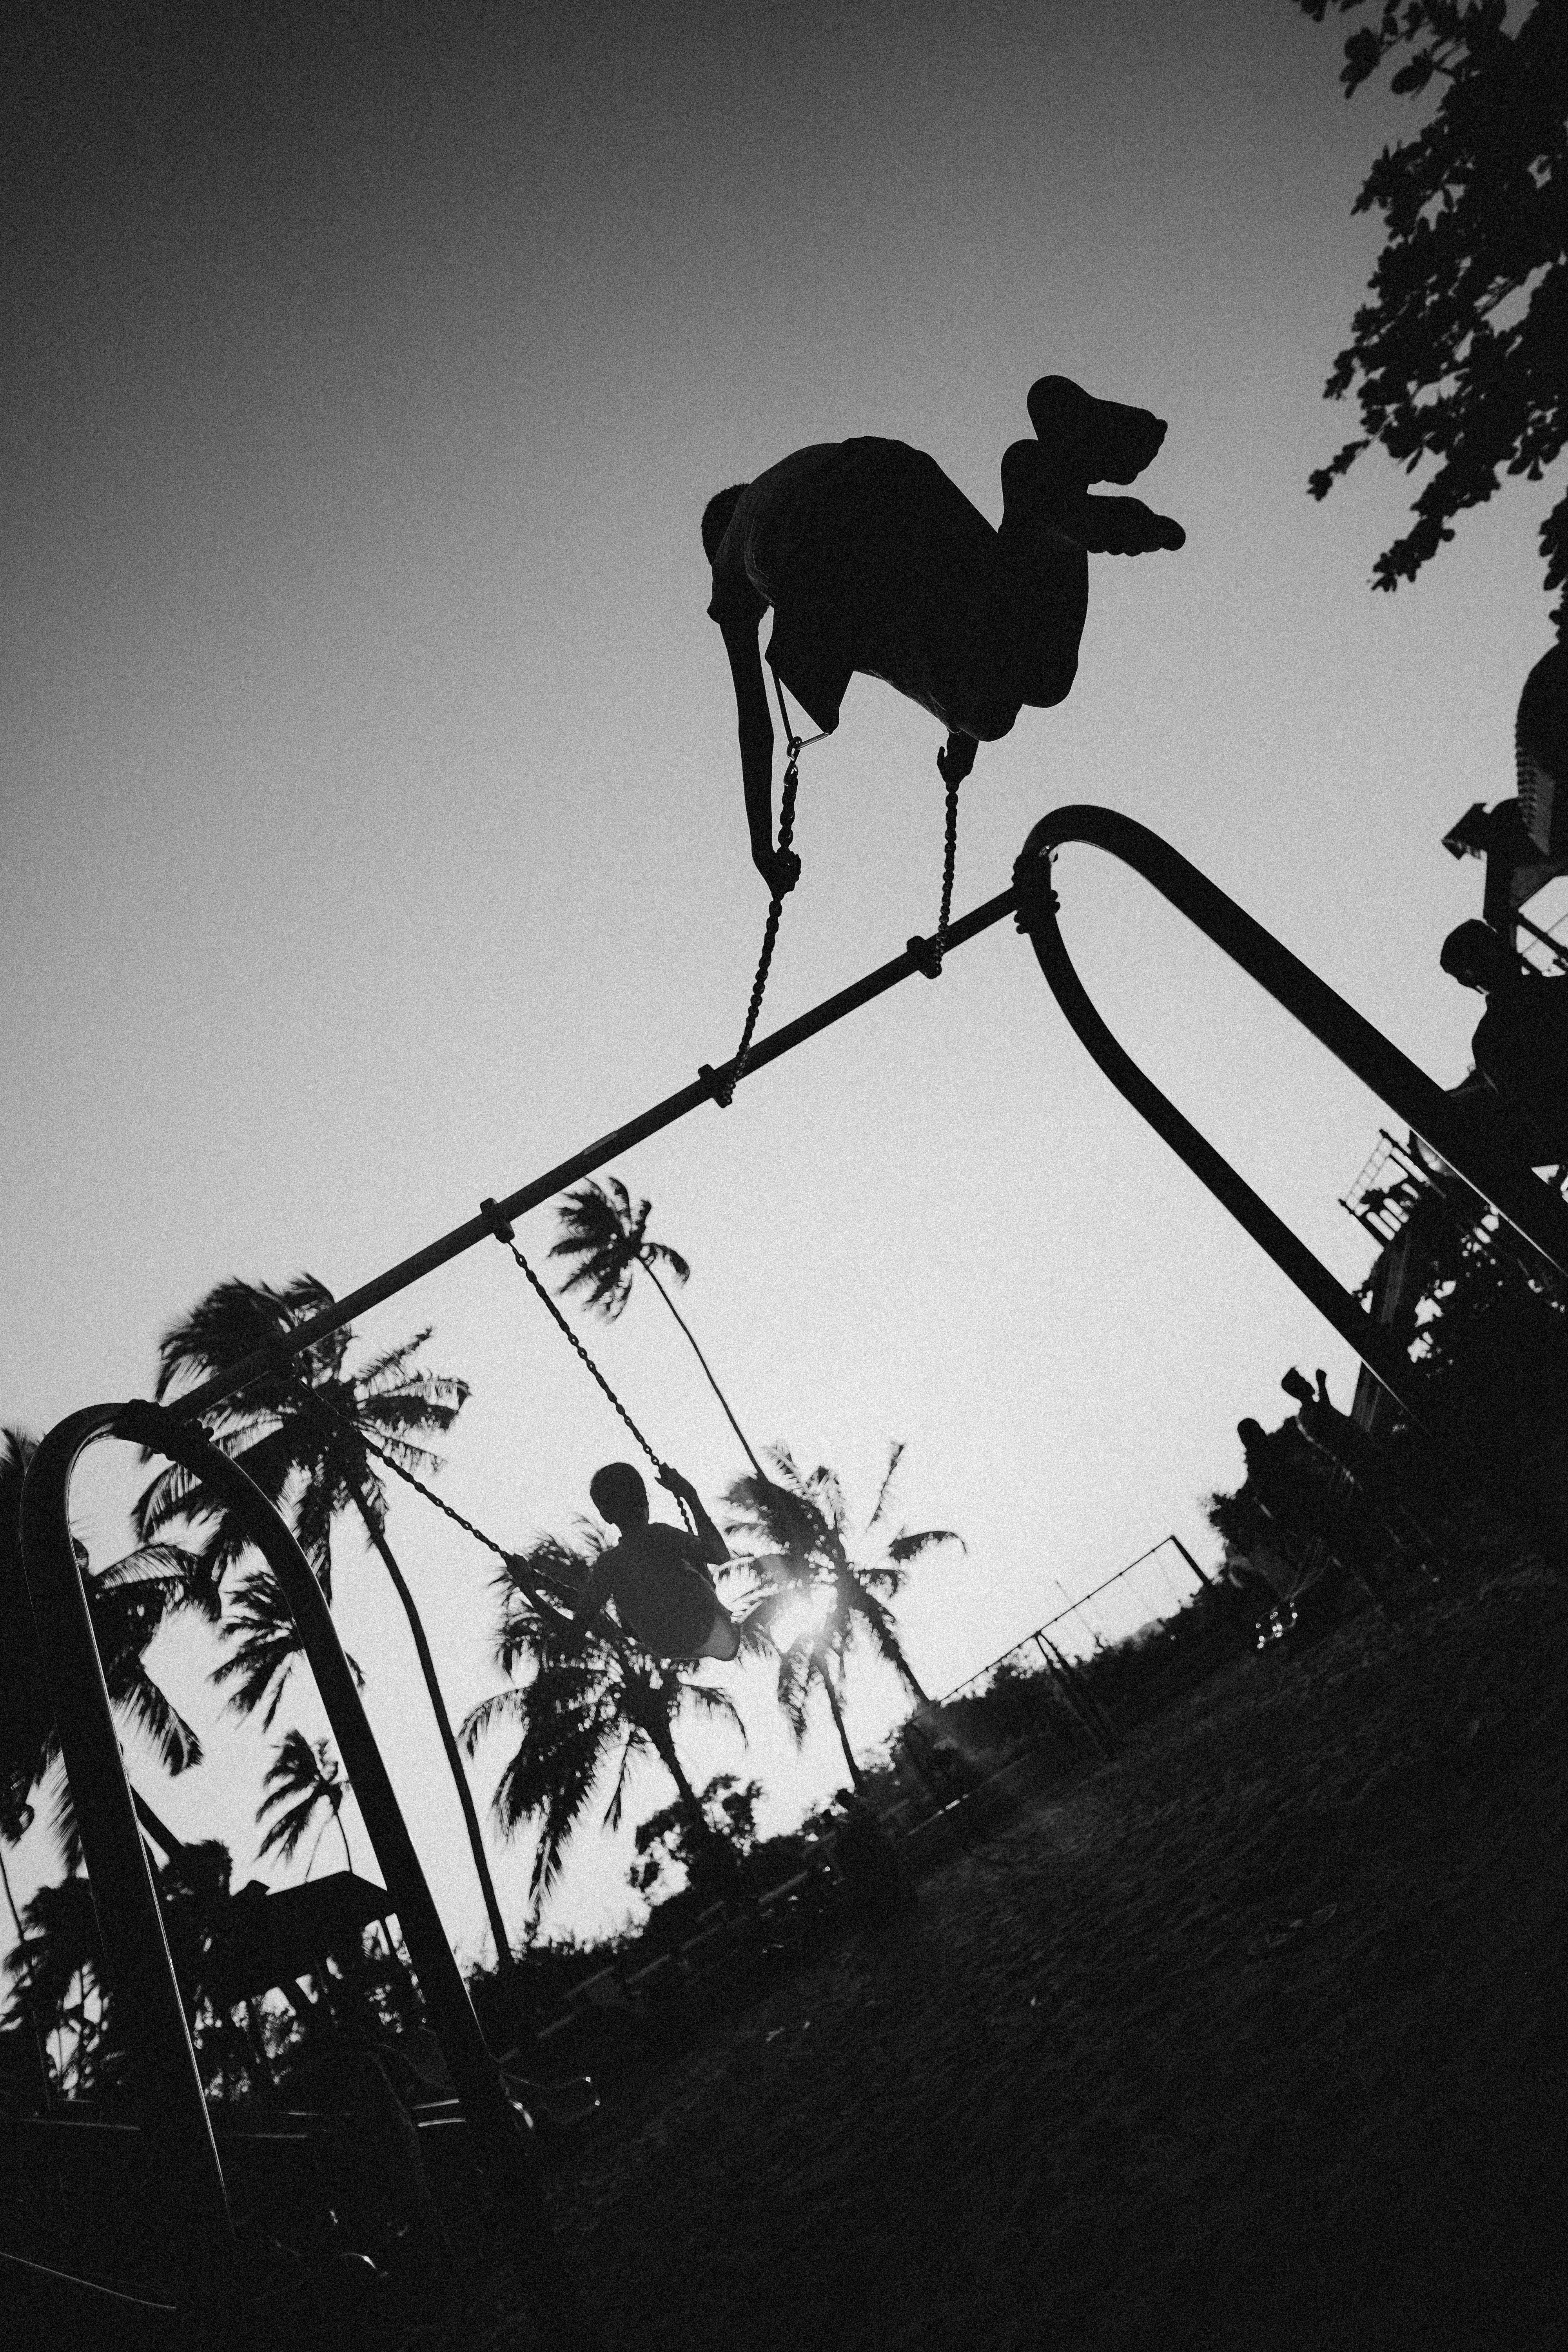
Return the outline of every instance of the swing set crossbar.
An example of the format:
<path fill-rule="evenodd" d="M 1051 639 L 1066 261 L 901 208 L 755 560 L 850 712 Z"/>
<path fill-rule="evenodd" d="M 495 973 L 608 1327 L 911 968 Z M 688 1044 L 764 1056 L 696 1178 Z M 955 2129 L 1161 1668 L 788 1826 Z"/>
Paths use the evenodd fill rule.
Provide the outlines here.
<path fill-rule="evenodd" d="M 704 1067 L 696 1079 L 499 1201 L 287 1333 L 168 1403 L 166 1410 L 180 1421 L 200 1414 L 479 1244 L 496 1236 L 499 1223 L 509 1223 L 710 1101 L 723 1101 L 723 1089 L 740 1076 L 738 1055 L 716 1069 Z M 752 1045 L 742 1072 L 748 1077 L 911 977 L 930 976 L 935 943 L 918 937 L 909 942 L 904 951 Z M 942 944 L 945 954 L 966 943 L 1016 911 L 1016 891 L 1010 887 L 952 923 Z"/>

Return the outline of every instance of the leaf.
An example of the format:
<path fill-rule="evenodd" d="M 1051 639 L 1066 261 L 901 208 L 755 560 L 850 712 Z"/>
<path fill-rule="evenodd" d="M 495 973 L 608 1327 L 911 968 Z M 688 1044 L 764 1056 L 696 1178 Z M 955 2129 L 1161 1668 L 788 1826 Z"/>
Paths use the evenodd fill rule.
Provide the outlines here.
<path fill-rule="evenodd" d="M 890 1540 L 887 1547 L 889 1558 L 901 1565 L 919 1557 L 935 1545 L 955 1544 L 965 1552 L 967 1548 L 962 1538 L 954 1531 L 946 1529 L 927 1529 L 916 1531 L 901 1531 Z"/>
<path fill-rule="evenodd" d="M 1413 94 L 1426 87 L 1435 69 L 1435 61 L 1431 50 L 1419 53 L 1394 74 L 1388 86 L 1396 94 Z"/>

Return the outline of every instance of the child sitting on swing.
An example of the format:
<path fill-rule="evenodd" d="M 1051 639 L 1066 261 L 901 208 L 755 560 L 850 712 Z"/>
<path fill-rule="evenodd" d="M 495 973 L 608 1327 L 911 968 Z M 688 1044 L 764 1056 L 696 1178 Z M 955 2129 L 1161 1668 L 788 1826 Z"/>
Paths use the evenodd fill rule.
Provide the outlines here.
<path fill-rule="evenodd" d="M 979 741 L 1005 737 L 1024 706 L 1050 707 L 1072 688 L 1088 602 L 1088 552 L 1140 554 L 1184 545 L 1182 526 L 1132 498 L 1088 496 L 1091 482 L 1130 483 L 1156 456 L 1167 427 L 1147 410 L 1094 398 L 1065 377 L 1043 377 L 1031 387 L 1026 404 L 1037 439 L 1011 444 L 1001 460 L 1003 519 L 994 529 L 931 457 L 896 440 L 868 436 L 804 448 L 709 500 L 700 529 L 714 583 L 709 613 L 722 633 L 736 696 L 745 804 L 754 864 L 776 896 L 794 887 L 799 861 L 773 844 L 772 794 L 773 728 L 758 646 L 758 626 L 771 605 L 774 614 L 766 661 L 821 732 L 836 730 L 842 698 L 855 671 L 879 677 L 930 711 L 950 730 L 937 766 L 949 785 L 969 774 Z"/>
<path fill-rule="evenodd" d="M 573 1636 L 581 1641 L 606 1601 L 613 1599 L 623 1623 L 643 1648 L 660 1660 L 735 1659 L 741 1648 L 740 1632 L 717 1595 L 710 1569 L 730 1559 L 728 1548 L 690 1482 L 672 1467 L 660 1468 L 659 1482 L 689 1507 L 697 1532 L 650 1520 L 648 1496 L 641 1474 L 630 1463 L 617 1462 L 602 1466 L 590 1480 L 589 1496 L 598 1512 L 620 1530 L 620 1540 L 598 1559 L 572 1615 Z"/>

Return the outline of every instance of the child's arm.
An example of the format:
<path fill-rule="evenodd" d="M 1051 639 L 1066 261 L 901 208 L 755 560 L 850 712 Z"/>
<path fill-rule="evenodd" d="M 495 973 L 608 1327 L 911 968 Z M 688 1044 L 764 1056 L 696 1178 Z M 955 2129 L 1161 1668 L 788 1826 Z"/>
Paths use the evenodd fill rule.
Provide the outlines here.
<path fill-rule="evenodd" d="M 759 650 L 756 622 L 742 614 L 726 614 L 721 624 L 735 690 L 745 805 L 753 862 L 772 891 L 783 896 L 792 889 L 799 875 L 799 864 L 793 853 L 776 851 L 773 833 L 773 734 Z"/>
<path fill-rule="evenodd" d="M 724 1538 L 711 1519 L 695 1488 L 678 1470 L 667 1465 L 658 1474 L 660 1483 L 687 1504 L 692 1514 L 702 1559 L 711 1566 L 729 1562 L 731 1557 Z"/>

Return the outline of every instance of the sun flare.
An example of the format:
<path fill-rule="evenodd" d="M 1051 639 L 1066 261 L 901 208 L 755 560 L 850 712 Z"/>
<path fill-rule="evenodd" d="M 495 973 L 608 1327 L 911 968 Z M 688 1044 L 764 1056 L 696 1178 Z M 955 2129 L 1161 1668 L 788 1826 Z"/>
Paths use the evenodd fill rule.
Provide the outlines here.
<path fill-rule="evenodd" d="M 803 1593 L 778 1612 L 773 1625 L 773 1637 L 777 1647 L 784 1650 L 807 1639 L 821 1628 L 831 1608 L 832 1594 L 826 1590 Z"/>

